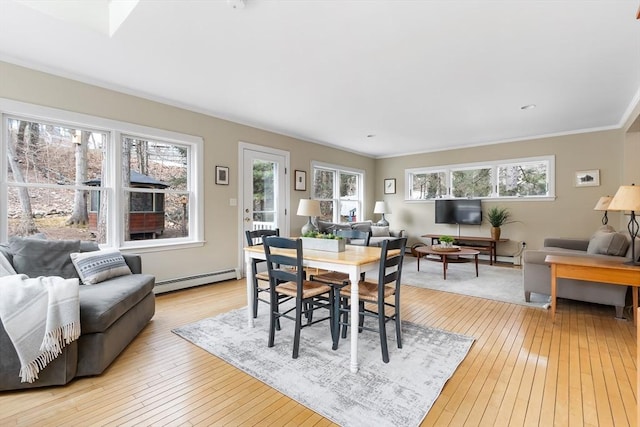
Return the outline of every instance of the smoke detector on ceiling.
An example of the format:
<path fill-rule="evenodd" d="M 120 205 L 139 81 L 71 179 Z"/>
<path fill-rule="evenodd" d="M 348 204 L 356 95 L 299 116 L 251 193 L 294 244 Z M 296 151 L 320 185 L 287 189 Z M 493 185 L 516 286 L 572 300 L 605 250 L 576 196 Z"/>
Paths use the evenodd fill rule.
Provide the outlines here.
<path fill-rule="evenodd" d="M 227 4 L 234 9 L 243 9 L 245 6 L 245 1 L 243 0 L 227 0 Z"/>

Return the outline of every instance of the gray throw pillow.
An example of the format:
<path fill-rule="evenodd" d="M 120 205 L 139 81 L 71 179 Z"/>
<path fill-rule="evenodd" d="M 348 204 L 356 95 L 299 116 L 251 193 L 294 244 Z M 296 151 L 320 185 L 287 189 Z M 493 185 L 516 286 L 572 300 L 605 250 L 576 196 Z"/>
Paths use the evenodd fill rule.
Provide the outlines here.
<path fill-rule="evenodd" d="M 615 256 L 624 256 L 628 248 L 629 243 L 625 235 L 621 233 L 602 231 L 597 231 L 591 238 L 587 249 L 587 253 L 592 254 L 601 254 Z"/>
<path fill-rule="evenodd" d="M 371 237 L 389 237 L 390 235 L 388 226 L 371 226 L 371 233 L 372 231 Z"/>
<path fill-rule="evenodd" d="M 44 240 L 35 238 L 25 238 L 15 237 L 10 239 L 9 246 L 13 256 L 13 267 L 18 274 L 25 274 L 30 277 L 47 276 L 59 276 L 67 279 L 72 278 L 78 278 L 78 275 L 70 257 L 71 252 L 79 252 L 80 248 L 80 240 Z"/>

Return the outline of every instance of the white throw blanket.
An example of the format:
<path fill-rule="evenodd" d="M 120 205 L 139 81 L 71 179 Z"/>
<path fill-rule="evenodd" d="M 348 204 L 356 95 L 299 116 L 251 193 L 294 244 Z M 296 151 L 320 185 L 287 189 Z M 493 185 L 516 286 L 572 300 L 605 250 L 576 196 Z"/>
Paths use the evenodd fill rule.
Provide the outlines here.
<path fill-rule="evenodd" d="M 23 274 L 0 277 L 0 318 L 21 362 L 20 376 L 22 381 L 31 383 L 38 378 L 38 373 L 60 354 L 65 345 L 80 337 L 79 290 L 79 279 L 65 279 L 61 277 L 47 277 L 29 278 Z"/>

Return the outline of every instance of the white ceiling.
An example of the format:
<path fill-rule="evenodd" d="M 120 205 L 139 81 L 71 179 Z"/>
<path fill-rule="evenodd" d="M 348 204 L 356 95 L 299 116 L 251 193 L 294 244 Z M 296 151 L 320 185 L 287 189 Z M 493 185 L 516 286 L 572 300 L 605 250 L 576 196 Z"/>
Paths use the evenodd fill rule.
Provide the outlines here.
<path fill-rule="evenodd" d="M 619 128 L 640 98 L 640 20 L 636 20 L 639 0 L 565 1 L 498 1 L 308 0 L 286 1 L 246 0 L 246 7 L 234 10 L 225 0 L 141 0 L 113 36 L 52 17 L 14 1 L 0 0 L 0 59 L 176 105 L 230 120 L 375 157 L 383 157 L 600 129 Z M 537 109 L 521 110 L 527 104 L 537 104 Z"/>

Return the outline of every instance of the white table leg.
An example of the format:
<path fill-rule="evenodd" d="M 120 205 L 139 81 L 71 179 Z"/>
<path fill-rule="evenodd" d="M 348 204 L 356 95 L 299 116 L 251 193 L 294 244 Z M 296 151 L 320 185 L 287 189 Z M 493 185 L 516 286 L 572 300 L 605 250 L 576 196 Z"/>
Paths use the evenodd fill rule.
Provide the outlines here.
<path fill-rule="evenodd" d="M 252 328 L 254 327 L 253 310 L 253 304 L 254 300 L 253 295 L 253 279 L 252 258 L 247 251 L 245 254 L 245 269 L 247 296 L 247 309 L 248 327 Z"/>
<path fill-rule="evenodd" d="M 352 373 L 357 373 L 358 369 L 358 339 L 359 301 L 359 291 L 360 269 L 359 267 L 350 270 L 349 275 L 351 286 L 351 314 L 350 318 L 351 328 L 350 332 L 351 336 L 351 352 L 350 369 Z"/>

